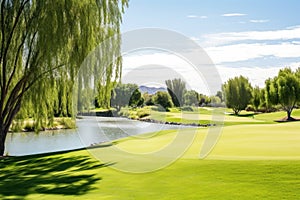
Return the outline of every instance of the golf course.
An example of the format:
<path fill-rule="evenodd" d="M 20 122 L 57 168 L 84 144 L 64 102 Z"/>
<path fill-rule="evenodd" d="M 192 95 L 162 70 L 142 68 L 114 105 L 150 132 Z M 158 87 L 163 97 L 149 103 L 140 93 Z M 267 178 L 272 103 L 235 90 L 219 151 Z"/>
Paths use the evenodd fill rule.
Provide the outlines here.
<path fill-rule="evenodd" d="M 235 0 L 185 1 L 105 0 L 0 0 L 0 200 L 300 200 L 300 30 L 299 15 L 300 1 L 290 0 L 282 1 L 260 0 L 242 1 Z"/>
<path fill-rule="evenodd" d="M 298 199 L 300 195 L 300 146 L 299 121 L 279 123 L 273 121 L 285 116 L 285 112 L 280 112 L 252 115 L 243 112 L 240 116 L 226 115 L 224 125 L 218 141 L 208 156 L 203 159 L 199 158 L 201 148 L 210 129 L 215 127 L 203 127 L 187 128 L 179 130 L 166 130 L 155 133 L 150 133 L 136 137 L 119 139 L 108 144 L 103 144 L 94 148 L 38 155 L 15 157 L 10 157 L 0 160 L 1 173 L 0 178 L 0 199 L 7 199 Z M 132 161 L 132 155 L 146 155 L 162 149 L 174 141 L 178 134 L 187 135 L 193 134 L 191 142 L 182 154 L 173 161 L 158 169 L 141 173 L 130 173 L 122 171 L 122 162 L 132 162 L 139 166 L 139 160 Z M 109 161 L 101 159 L 104 154 L 109 155 L 114 148 L 127 153 L 123 155 L 121 161 L 115 160 L 113 156 Z M 197 115 L 193 112 L 186 112 L 181 116 L 188 116 L 187 120 L 197 120 L 192 117 Z M 155 160 L 164 159 L 166 155 L 155 154 Z M 300 118 L 300 110 L 293 111 L 293 117 Z M 180 113 L 168 112 L 170 120 L 170 115 L 178 117 Z M 209 113 L 203 116 L 209 117 Z"/>

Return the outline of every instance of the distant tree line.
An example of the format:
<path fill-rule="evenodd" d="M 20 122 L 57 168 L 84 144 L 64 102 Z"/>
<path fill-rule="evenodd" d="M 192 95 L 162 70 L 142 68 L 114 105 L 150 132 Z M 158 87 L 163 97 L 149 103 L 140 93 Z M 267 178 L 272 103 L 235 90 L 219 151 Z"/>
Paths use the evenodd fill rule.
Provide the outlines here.
<path fill-rule="evenodd" d="M 225 106 L 224 101 L 223 95 L 221 91 L 218 91 L 216 95 L 209 96 L 196 92 L 198 91 L 192 90 L 187 90 L 185 82 L 179 78 L 178 79 L 168 80 L 165 81 L 167 88 L 167 90 L 172 100 L 173 104 L 176 107 L 189 106 Z"/>
<path fill-rule="evenodd" d="M 242 110 L 266 112 L 273 111 L 277 109 L 281 109 L 287 111 L 287 120 L 293 120 L 291 114 L 294 108 L 297 107 L 300 102 L 300 68 L 293 72 L 290 68 L 285 68 L 280 70 L 277 76 L 266 80 L 264 89 L 257 86 L 253 87 L 247 78 L 243 76 L 234 77 L 225 82 L 222 86 L 221 91 L 218 91 L 215 95 L 209 96 L 199 93 L 194 90 L 188 90 L 184 81 L 179 78 L 164 81 L 168 91 L 159 91 L 152 95 L 147 93 L 141 94 L 138 85 L 134 84 L 117 84 L 112 95 L 111 102 L 111 106 L 116 108 L 119 111 L 121 107 L 128 106 L 133 107 L 155 105 L 159 106 L 165 110 L 172 107 L 195 106 L 201 106 L 224 107 L 232 108 L 234 114 L 238 115 Z"/>
<path fill-rule="evenodd" d="M 160 107 L 165 110 L 172 107 L 193 106 L 225 106 L 223 94 L 220 90 L 215 96 L 209 96 L 201 94 L 194 90 L 186 90 L 186 84 L 183 80 L 179 79 L 175 79 L 171 80 L 165 80 L 167 91 L 159 91 L 154 94 L 148 94 L 147 92 L 142 95 L 137 84 L 117 84 L 111 96 L 111 106 L 115 108 L 119 111 L 123 107 L 127 106 L 131 107 L 148 106 L 155 105 Z"/>

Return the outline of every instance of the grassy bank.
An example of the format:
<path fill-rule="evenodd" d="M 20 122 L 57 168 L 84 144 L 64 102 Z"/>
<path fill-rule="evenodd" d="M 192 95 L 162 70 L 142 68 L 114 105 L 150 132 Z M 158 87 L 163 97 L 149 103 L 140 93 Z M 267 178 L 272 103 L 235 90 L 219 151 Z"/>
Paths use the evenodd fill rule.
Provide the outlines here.
<path fill-rule="evenodd" d="M 1 174 L 0 179 L 0 199 L 7 199 L 297 199 L 300 195 L 300 136 L 299 132 L 300 122 L 291 122 L 293 123 L 240 125 L 224 127 L 221 137 L 211 154 L 204 160 L 199 159 L 199 153 L 208 129 L 204 128 L 192 129 L 182 133 L 187 135 L 196 130 L 193 142 L 183 156 L 175 162 L 164 168 L 155 172 L 136 174 L 121 172 L 112 168 L 123 163 L 115 163 L 113 159 L 105 163 L 100 163 L 94 156 L 110 152 L 110 148 L 116 148 L 129 153 L 146 155 L 146 153 L 153 152 L 172 142 L 177 133 L 176 131 L 164 131 L 139 137 L 122 139 L 116 142 L 112 146 L 62 153 L 4 159 L 0 161 Z M 128 156 L 117 162 L 127 162 L 130 156 Z M 159 156 L 155 159 L 165 159 Z"/>
<path fill-rule="evenodd" d="M 41 127 L 39 131 L 45 130 L 49 130 L 68 129 L 72 129 L 76 128 L 75 120 L 74 118 L 66 117 L 56 117 L 51 121 L 43 122 L 44 125 Z M 12 126 L 11 124 L 10 131 L 13 132 L 20 132 L 25 131 L 23 132 L 30 131 L 35 131 L 35 121 L 32 119 L 28 119 L 24 120 L 17 120 L 13 121 Z"/>
<path fill-rule="evenodd" d="M 216 108 L 204 107 L 198 108 L 194 107 L 190 107 L 186 111 L 185 109 L 171 108 L 168 112 L 164 111 L 160 111 L 154 106 L 147 106 L 142 108 L 135 108 L 131 109 L 127 108 L 123 108 L 121 111 L 121 115 L 134 119 L 150 119 L 163 122 L 171 122 L 187 124 L 199 124 L 224 123 L 225 126 L 229 125 L 250 124 L 276 124 L 275 120 L 280 120 L 286 116 L 286 112 L 282 111 L 270 113 L 256 113 L 252 112 L 242 111 L 239 116 L 233 115 L 232 110 L 225 108 Z M 291 115 L 296 118 L 300 118 L 300 109 L 295 109 Z"/>

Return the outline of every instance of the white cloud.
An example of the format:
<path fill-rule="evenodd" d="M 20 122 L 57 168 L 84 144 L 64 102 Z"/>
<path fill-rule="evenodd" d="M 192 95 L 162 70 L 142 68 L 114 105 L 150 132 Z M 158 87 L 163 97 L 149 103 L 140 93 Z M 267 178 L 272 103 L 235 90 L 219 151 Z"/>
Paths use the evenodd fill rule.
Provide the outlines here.
<path fill-rule="evenodd" d="M 256 43 L 250 44 L 246 43 L 230 45 L 204 48 L 215 64 L 220 64 L 226 62 L 231 62 L 244 61 L 256 58 L 260 58 L 266 56 L 272 56 L 280 58 L 300 58 L 300 44 L 296 44 L 291 42 L 289 43 L 274 44 Z"/>
<path fill-rule="evenodd" d="M 199 16 L 195 15 L 188 15 L 187 18 L 197 18 Z"/>
<path fill-rule="evenodd" d="M 291 67 L 291 69 L 295 70 L 300 67 L 300 62 L 295 62 L 291 63 L 285 67 Z"/>
<path fill-rule="evenodd" d="M 291 43 L 295 44 L 299 44 L 300 46 L 300 41 L 292 41 Z"/>
<path fill-rule="evenodd" d="M 203 37 L 191 37 L 192 40 L 205 42 L 201 44 L 207 44 L 204 49 L 216 65 L 223 83 L 232 77 L 242 75 L 248 77 L 252 85 L 256 85 L 263 87 L 264 83 L 267 78 L 276 76 L 279 70 L 284 67 L 289 66 L 293 69 L 300 67 L 300 26 L 297 26 L 279 30 L 265 31 L 231 32 L 206 35 Z M 164 86 L 164 80 L 171 79 L 177 77 L 181 77 L 186 81 L 190 88 L 206 94 L 210 94 L 207 85 L 207 80 L 215 80 L 215 78 L 209 75 L 205 77 L 195 70 L 189 63 L 178 56 L 159 52 L 157 53 L 148 53 L 129 55 L 123 57 L 123 82 L 134 82 L 141 85 L 149 85 Z M 269 65 L 263 60 L 266 58 L 277 59 L 281 64 Z M 240 67 L 234 62 L 242 62 L 246 61 L 243 66 L 250 66 L 248 67 Z M 251 63 L 252 59 L 256 59 L 253 65 Z M 286 64 L 283 67 L 282 62 Z M 256 63 L 261 62 L 261 65 Z"/>
<path fill-rule="evenodd" d="M 141 54 L 127 55 L 123 57 L 123 70 L 122 81 L 126 83 L 136 83 L 140 85 L 144 85 L 160 87 L 165 85 L 164 80 L 181 77 L 186 81 L 189 88 L 205 94 L 210 94 L 207 84 L 207 79 L 211 79 L 215 80 L 215 77 L 204 77 L 201 72 L 195 70 L 195 68 L 178 56 L 164 53 L 156 53 L 152 54 Z M 258 67 L 230 67 L 222 65 L 215 65 L 219 73 L 223 83 L 230 78 L 241 75 L 249 78 L 249 80 L 253 86 L 257 85 L 264 88 L 264 83 L 266 79 L 277 75 L 279 70 L 283 67 L 289 66 L 294 70 L 300 66 L 300 62 L 293 62 L 285 66 L 277 67 L 271 66 L 267 68 Z M 219 90 L 221 86 L 217 86 L 217 90 Z"/>
<path fill-rule="evenodd" d="M 230 78 L 234 78 L 232 77 L 243 75 L 241 76 L 247 77 L 252 85 L 253 86 L 257 85 L 258 86 L 262 88 L 265 86 L 265 80 L 269 78 L 271 78 L 277 76 L 279 71 L 283 67 L 272 67 L 266 68 L 256 67 L 248 68 L 250 67 L 234 68 L 222 66 L 217 66 L 217 68 L 221 77 L 223 82 L 225 82 Z M 300 62 L 296 63 L 290 63 L 287 67 L 291 67 L 292 70 L 295 70 L 300 66 Z"/>
<path fill-rule="evenodd" d="M 165 86 L 165 80 L 169 79 L 178 78 L 182 78 L 186 82 L 188 89 L 193 89 L 206 94 L 214 94 L 217 90 L 221 89 L 219 84 L 218 86 L 216 77 L 204 77 L 201 71 L 205 69 L 197 69 L 191 64 L 180 57 L 173 54 L 161 53 L 154 53 L 150 54 L 137 54 L 127 55 L 123 56 L 122 81 L 126 83 L 137 83 L 138 85 L 159 86 Z M 211 81 L 209 80 L 214 80 L 212 84 L 215 84 L 208 87 L 207 81 Z M 206 74 L 208 72 L 206 67 Z M 210 90 L 214 91 L 211 93 Z"/>
<path fill-rule="evenodd" d="M 209 18 L 206 16 L 199 16 L 199 18 L 204 19 Z"/>
<path fill-rule="evenodd" d="M 266 23 L 270 21 L 271 20 L 248 20 L 252 23 Z"/>
<path fill-rule="evenodd" d="M 213 46 L 231 43 L 234 42 L 238 42 L 246 40 L 261 40 L 259 41 L 266 40 L 283 40 L 300 39 L 300 26 L 295 26 L 297 27 L 293 27 L 285 29 L 268 31 L 258 31 L 236 32 L 229 32 L 213 34 L 204 35 L 203 37 L 204 41 L 203 45 L 206 46 Z"/>
<path fill-rule="evenodd" d="M 195 41 L 199 41 L 200 39 L 196 37 L 190 37 L 190 39 Z"/>
<path fill-rule="evenodd" d="M 207 19 L 208 17 L 209 16 L 205 16 L 203 15 L 204 16 L 192 15 L 188 15 L 187 18 L 194 18 Z"/>
<path fill-rule="evenodd" d="M 244 16 L 248 14 L 240 13 L 228 13 L 221 15 L 224 17 L 233 17 Z"/>

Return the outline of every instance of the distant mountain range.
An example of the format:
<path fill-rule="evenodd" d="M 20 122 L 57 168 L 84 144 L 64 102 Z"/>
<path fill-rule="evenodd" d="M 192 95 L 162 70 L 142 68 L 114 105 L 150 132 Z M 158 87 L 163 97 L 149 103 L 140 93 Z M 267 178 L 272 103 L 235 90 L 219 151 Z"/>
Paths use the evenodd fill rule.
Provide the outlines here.
<path fill-rule="evenodd" d="M 149 94 L 154 94 L 159 91 L 167 91 L 167 89 L 162 87 L 157 88 L 157 87 L 140 86 L 139 85 L 139 90 L 140 88 L 141 93 L 145 93 L 147 92 Z"/>

